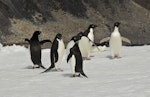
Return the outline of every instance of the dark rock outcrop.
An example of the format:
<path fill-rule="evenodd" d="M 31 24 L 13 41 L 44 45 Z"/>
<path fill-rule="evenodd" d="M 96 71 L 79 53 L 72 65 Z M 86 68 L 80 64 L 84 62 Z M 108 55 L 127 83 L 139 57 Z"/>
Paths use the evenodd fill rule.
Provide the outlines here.
<path fill-rule="evenodd" d="M 1 43 L 6 44 L 12 44 L 14 43 L 19 44 L 23 44 L 26 37 L 30 38 L 32 34 L 35 30 L 41 30 L 43 33 L 40 38 L 44 38 L 44 39 L 48 38 L 53 39 L 56 33 L 62 33 L 65 41 L 66 42 L 74 35 L 81 31 L 83 31 L 87 28 L 89 24 L 93 23 L 98 25 L 98 28 L 95 29 L 95 33 L 96 37 L 95 41 L 97 42 L 101 39 L 110 35 L 112 31 L 113 23 L 117 21 L 121 22 L 120 31 L 123 36 L 128 37 L 132 41 L 133 45 L 150 44 L 150 35 L 149 31 L 150 31 L 149 23 L 150 17 L 149 4 L 149 0 L 142 0 L 142 2 L 139 0 L 0 0 L 0 39 Z"/>

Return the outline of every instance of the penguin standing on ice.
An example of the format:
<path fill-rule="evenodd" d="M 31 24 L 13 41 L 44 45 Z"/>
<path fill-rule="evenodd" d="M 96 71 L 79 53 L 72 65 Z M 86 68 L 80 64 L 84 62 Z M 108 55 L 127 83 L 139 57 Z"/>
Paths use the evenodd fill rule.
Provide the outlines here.
<path fill-rule="evenodd" d="M 41 59 L 41 44 L 44 44 L 46 42 L 50 42 L 52 41 L 48 40 L 39 41 L 38 35 L 39 36 L 41 32 L 39 31 L 35 31 L 33 35 L 30 40 L 26 38 L 25 41 L 27 41 L 30 45 L 30 51 L 31 59 L 33 63 L 33 70 L 34 68 L 38 68 L 43 67 L 41 68 L 46 69 L 42 64 Z"/>
<path fill-rule="evenodd" d="M 91 48 L 94 42 L 94 35 L 93 31 L 95 27 L 96 29 L 97 25 L 92 24 L 90 25 L 89 25 L 88 29 L 83 32 L 85 33 L 78 33 L 82 36 L 81 39 L 79 41 L 79 47 L 83 58 L 87 60 L 90 60 L 90 56 Z"/>
<path fill-rule="evenodd" d="M 101 40 L 100 43 L 104 42 L 109 40 L 109 45 L 112 59 L 116 58 L 120 58 L 120 53 L 122 45 L 122 41 L 126 42 L 130 44 L 131 44 L 131 41 L 128 39 L 124 37 L 121 37 L 121 34 L 119 32 L 119 27 L 120 23 L 119 22 L 115 22 L 117 23 L 114 23 L 114 31 L 112 32 L 110 37 L 107 37 Z"/>
<path fill-rule="evenodd" d="M 120 56 L 120 52 L 122 45 L 122 41 L 121 36 L 119 32 L 119 27 L 120 23 L 119 22 L 115 22 L 117 23 L 114 23 L 114 30 L 111 35 L 110 38 L 109 42 L 110 50 L 112 58 L 116 58 L 114 57 L 119 58 Z"/>
<path fill-rule="evenodd" d="M 80 38 L 79 43 L 78 41 L 79 48 L 81 52 L 81 54 L 84 60 L 90 60 L 90 53 L 92 45 L 92 41 L 82 32 L 80 32 L 77 36 L 81 37 Z"/>
<path fill-rule="evenodd" d="M 53 71 L 62 71 L 59 67 L 60 63 L 61 64 L 63 56 L 65 50 L 65 46 L 62 38 L 62 34 L 60 34 L 58 33 L 55 37 L 55 38 L 52 44 L 50 56 L 51 58 L 51 65 L 48 69 L 43 72 L 43 73 L 46 72 L 47 72 L 53 69 Z"/>
<path fill-rule="evenodd" d="M 83 61 L 81 53 L 79 48 L 78 43 L 77 43 L 80 37 L 76 36 L 75 36 L 74 40 L 75 42 L 74 46 L 70 49 L 70 52 L 67 58 L 67 64 L 69 62 L 71 65 L 72 71 L 72 75 L 73 73 L 72 77 L 77 77 L 78 76 L 79 78 L 80 74 L 84 76 L 85 77 L 87 77 L 83 71 Z"/>

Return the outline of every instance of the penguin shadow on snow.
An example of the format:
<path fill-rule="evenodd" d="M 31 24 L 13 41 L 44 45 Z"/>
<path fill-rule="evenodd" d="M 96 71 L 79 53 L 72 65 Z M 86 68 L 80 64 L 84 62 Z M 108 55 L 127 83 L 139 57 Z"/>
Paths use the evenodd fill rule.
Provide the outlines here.
<path fill-rule="evenodd" d="M 73 75 L 69 73 L 65 73 L 67 74 L 62 74 L 63 77 L 71 77 Z"/>
<path fill-rule="evenodd" d="M 27 66 L 25 67 L 23 68 L 25 69 L 33 69 L 33 66 Z"/>
<path fill-rule="evenodd" d="M 71 75 L 73 74 L 68 73 L 64 74 L 62 74 L 63 77 L 76 78 L 88 78 L 80 75 L 75 76 L 75 77 Z"/>
<path fill-rule="evenodd" d="M 31 65 L 25 67 L 22 69 L 33 69 L 31 70 L 38 69 L 42 69 L 40 68 L 33 68 L 33 66 L 29 66 Z"/>
<path fill-rule="evenodd" d="M 42 53 L 41 48 L 42 50 L 41 45 L 47 42 L 50 42 L 51 44 L 51 40 L 44 40 L 40 41 L 39 38 L 40 33 L 41 35 L 41 31 L 35 31 L 30 39 L 26 38 L 25 39 L 24 41 L 28 42 L 30 46 L 30 52 L 31 60 L 33 64 L 32 69 L 37 68 L 41 68 L 46 69 L 42 64 L 41 57 Z"/>
<path fill-rule="evenodd" d="M 113 58 L 112 57 L 111 55 L 108 55 L 105 57 L 111 60 L 114 59 L 121 59 L 123 57 L 121 57 L 115 58 L 117 57 Z"/>

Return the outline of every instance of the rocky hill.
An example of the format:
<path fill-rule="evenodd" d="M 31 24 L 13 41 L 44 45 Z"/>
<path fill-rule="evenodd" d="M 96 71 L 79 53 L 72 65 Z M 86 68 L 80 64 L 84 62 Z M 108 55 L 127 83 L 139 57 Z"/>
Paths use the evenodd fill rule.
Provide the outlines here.
<path fill-rule="evenodd" d="M 150 44 L 150 10 L 149 6 L 150 2 L 149 0 L 142 0 L 142 2 L 139 0 L 0 0 L 0 42 L 4 44 L 24 44 L 24 38 L 30 38 L 35 30 L 39 30 L 43 32 L 42 33 L 39 39 L 49 39 L 53 40 L 55 35 L 58 33 L 62 33 L 66 44 L 72 36 L 77 34 L 78 32 L 83 31 L 92 23 L 93 23 L 99 26 L 95 30 L 95 41 L 97 42 L 103 38 L 110 35 L 112 31 L 113 23 L 117 21 L 121 22 L 120 31 L 123 36 L 128 37 L 132 41 L 133 45 Z"/>

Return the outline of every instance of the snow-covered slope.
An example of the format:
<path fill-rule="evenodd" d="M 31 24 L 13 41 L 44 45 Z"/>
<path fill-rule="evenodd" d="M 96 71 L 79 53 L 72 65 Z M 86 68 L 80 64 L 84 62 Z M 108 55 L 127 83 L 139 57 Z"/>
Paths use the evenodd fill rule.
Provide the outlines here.
<path fill-rule="evenodd" d="M 13 45 L 15 46 L 2 47 L 0 53 L 0 97 L 150 97 L 150 46 L 132 47 L 123 47 L 122 50 L 122 55 L 121 53 L 122 58 L 111 60 L 109 54 L 110 56 L 109 48 L 106 49 L 106 51 L 97 53 L 92 53 L 93 56 L 91 60 L 84 61 L 84 73 L 90 78 L 71 78 L 71 72 L 70 65 L 66 63 L 66 58 L 65 54 L 62 64 L 59 66 L 65 71 L 61 72 L 51 72 L 40 74 L 44 69 L 30 69 L 32 62 L 30 61 L 30 57 L 29 50 L 23 47 Z M 42 50 L 43 55 L 42 56 L 42 61 L 44 66 L 49 67 L 50 61 L 49 55 L 50 55 L 49 49 L 44 49 L 46 50 Z"/>

